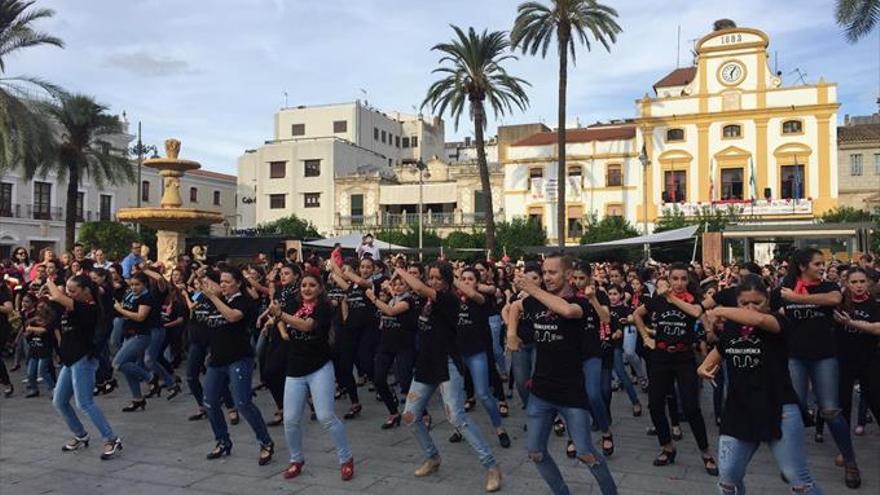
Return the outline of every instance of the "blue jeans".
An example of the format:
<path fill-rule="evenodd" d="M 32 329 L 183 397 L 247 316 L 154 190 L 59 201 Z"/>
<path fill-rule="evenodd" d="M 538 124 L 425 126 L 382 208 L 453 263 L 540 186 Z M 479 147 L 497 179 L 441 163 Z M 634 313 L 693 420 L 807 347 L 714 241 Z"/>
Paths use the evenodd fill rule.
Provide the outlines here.
<path fill-rule="evenodd" d="M 337 459 L 341 465 L 353 457 L 347 440 L 345 426 L 334 413 L 335 375 L 333 363 L 329 360 L 323 367 L 303 377 L 287 377 L 285 382 L 283 415 L 285 436 L 290 454 L 289 462 L 304 462 L 304 457 L 302 449 L 302 420 L 308 395 L 311 395 L 317 418 L 325 430 L 329 432 L 337 448 Z"/>
<path fill-rule="evenodd" d="M 489 379 L 488 358 L 487 353 L 483 352 L 468 356 L 462 356 L 464 362 L 470 372 L 473 383 L 475 395 L 479 400 L 489 416 L 491 424 L 495 428 L 501 427 L 502 422 L 497 400 L 491 394 L 489 390 Z"/>
<path fill-rule="evenodd" d="M 231 444 L 228 428 L 221 406 L 221 399 L 227 387 L 231 387 L 231 391 L 238 411 L 250 425 L 262 447 L 273 445 L 260 410 L 252 401 L 252 377 L 255 361 L 251 358 L 246 358 L 224 366 L 208 366 L 206 373 L 204 387 L 204 406 L 217 442 Z"/>
<path fill-rule="evenodd" d="M 141 399 L 142 395 L 140 383 L 148 381 L 152 378 L 152 374 L 141 366 L 141 362 L 146 351 L 150 344 L 150 335 L 134 335 L 126 338 L 116 355 L 113 362 L 114 367 L 123 373 L 129 386 L 133 399 Z"/>
<path fill-rule="evenodd" d="M 503 322 L 500 314 L 490 315 L 488 321 L 490 327 L 492 339 L 492 348 L 496 366 L 502 374 L 508 374 L 508 366 L 502 341 L 502 336 Z"/>
<path fill-rule="evenodd" d="M 625 367 L 624 360 L 624 354 L 622 348 L 614 348 L 614 371 L 619 381 L 623 387 L 631 402 L 634 406 L 640 403 L 636 390 Z"/>
<path fill-rule="evenodd" d="M 585 386 L 590 406 L 590 410 L 598 425 L 600 431 L 605 432 L 609 431 L 610 422 L 608 411 L 602 392 L 602 362 L 601 358 L 595 357 L 583 360 L 582 369 L 585 379 Z"/>
<path fill-rule="evenodd" d="M 200 343 L 190 342 L 187 360 L 187 384 L 199 407 L 203 409 L 203 388 L 200 380 L 200 376 L 204 367 L 206 357 L 208 353 L 208 345 Z M 227 409 L 234 409 L 234 403 L 232 399 L 231 393 L 227 387 L 221 398 Z"/>
<path fill-rule="evenodd" d="M 403 415 L 404 420 L 413 432 L 427 459 L 438 457 L 439 453 L 424 423 L 421 419 L 427 404 L 435 392 L 439 388 L 448 420 L 452 426 L 458 430 L 478 455 L 481 465 L 487 469 L 494 467 L 497 463 L 490 447 L 477 428 L 471 421 L 464 409 L 464 379 L 451 359 L 448 359 L 448 367 L 450 379 L 438 385 L 421 383 L 414 379 L 408 393 Z"/>
<path fill-rule="evenodd" d="M 793 493 L 805 493 L 821 495 L 822 491 L 812 478 L 809 469 L 805 452 L 804 427 L 799 407 L 795 404 L 783 404 L 781 423 L 782 438 L 767 443 L 781 471 L 789 482 Z M 723 495 L 737 494 L 744 495 L 746 491 L 744 480 L 749 462 L 761 443 L 744 441 L 722 434 L 719 438 L 719 492 Z M 808 490 L 795 492 L 796 488 Z"/>
<path fill-rule="evenodd" d="M 515 385 L 522 401 L 524 406 L 527 406 L 530 392 L 529 391 L 528 384 L 531 379 L 535 359 L 534 344 L 520 345 L 520 350 L 511 354 L 512 368 Z"/>
<path fill-rule="evenodd" d="M 71 366 L 63 366 L 59 374 L 53 398 L 53 404 L 62 416 L 71 432 L 78 437 L 86 436 L 86 431 L 78 418 L 74 409 L 70 403 L 70 398 L 74 397 L 77 408 L 86 413 L 105 441 L 110 441 L 116 438 L 109 423 L 103 413 L 94 401 L 93 390 L 95 383 L 95 374 L 98 365 L 96 359 L 85 356 Z"/>
<path fill-rule="evenodd" d="M 558 467 L 547 449 L 548 440 L 555 419 L 559 414 L 563 417 L 576 448 L 578 457 L 586 464 L 599 485 L 602 495 L 617 494 L 617 487 L 603 456 L 593 447 L 590 432 L 591 419 L 588 411 L 584 409 L 558 405 L 542 399 L 532 394 L 529 398 L 527 409 L 528 424 L 527 445 L 529 457 L 534 463 L 539 473 L 548 485 L 554 495 L 566 495 L 570 493 Z"/>
<path fill-rule="evenodd" d="M 627 325 L 624 330 L 623 343 L 622 348 L 624 357 L 626 361 L 634 370 L 638 379 L 642 380 L 647 379 L 641 362 L 641 357 L 637 354 L 638 334 L 635 325 Z"/>
<path fill-rule="evenodd" d="M 28 359 L 27 366 L 28 388 L 34 390 L 38 390 L 38 384 L 37 379 L 38 375 L 43 378 L 43 382 L 50 391 L 54 386 L 54 379 L 51 372 L 51 358 L 38 358 L 32 357 Z"/>
<path fill-rule="evenodd" d="M 150 330 L 150 343 L 144 357 L 144 362 L 145 368 L 151 371 L 162 379 L 165 386 L 170 387 L 175 384 L 173 377 L 167 369 L 160 364 L 160 359 L 165 343 L 166 328 L 162 327 L 157 327 Z"/>
<path fill-rule="evenodd" d="M 838 383 L 838 362 L 836 357 L 817 360 L 812 360 L 789 358 L 789 370 L 793 386 L 802 404 L 806 405 L 808 383 L 812 383 L 812 388 L 816 396 L 817 403 L 822 417 L 827 423 L 841 454 L 846 462 L 855 462 L 855 455 L 850 434 L 849 426 L 839 407 Z"/>
<path fill-rule="evenodd" d="M 124 338 L 124 328 L 123 330 L 124 319 L 119 317 L 113 318 L 112 327 L 110 338 L 110 344 L 114 353 L 120 351 Z"/>

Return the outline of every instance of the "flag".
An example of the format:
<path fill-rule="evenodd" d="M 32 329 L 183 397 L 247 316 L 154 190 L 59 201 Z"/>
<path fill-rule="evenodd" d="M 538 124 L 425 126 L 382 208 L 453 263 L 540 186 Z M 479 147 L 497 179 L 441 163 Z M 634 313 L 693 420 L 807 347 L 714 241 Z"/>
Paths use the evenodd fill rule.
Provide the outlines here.
<path fill-rule="evenodd" d="M 794 157 L 794 170 L 795 174 L 792 194 L 794 201 L 801 199 L 801 185 L 800 168 L 798 162 L 796 154 Z"/>
<path fill-rule="evenodd" d="M 714 201 L 715 191 L 715 180 L 714 182 L 715 174 L 716 163 L 713 157 L 710 163 L 709 191 L 709 202 Z"/>
<path fill-rule="evenodd" d="M 751 200 L 754 202 L 757 198 L 756 176 L 755 171 L 754 162 L 752 157 L 750 157 L 750 173 L 749 184 L 750 188 Z"/>

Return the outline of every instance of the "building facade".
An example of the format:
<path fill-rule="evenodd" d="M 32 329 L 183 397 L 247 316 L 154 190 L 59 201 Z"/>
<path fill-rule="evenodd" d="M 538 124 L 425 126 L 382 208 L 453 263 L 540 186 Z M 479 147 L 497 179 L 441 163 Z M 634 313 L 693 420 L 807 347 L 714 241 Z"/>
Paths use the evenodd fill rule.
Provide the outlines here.
<path fill-rule="evenodd" d="M 880 208 L 880 113 L 867 116 L 853 117 L 845 116 L 844 125 L 838 128 L 839 205 L 870 211 Z"/>

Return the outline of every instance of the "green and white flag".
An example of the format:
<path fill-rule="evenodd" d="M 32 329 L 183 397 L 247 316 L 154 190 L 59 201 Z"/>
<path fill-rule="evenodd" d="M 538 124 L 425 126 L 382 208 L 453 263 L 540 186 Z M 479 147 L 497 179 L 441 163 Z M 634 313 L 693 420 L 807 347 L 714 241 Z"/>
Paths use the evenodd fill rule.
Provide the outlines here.
<path fill-rule="evenodd" d="M 751 196 L 751 200 L 754 201 L 757 199 L 756 174 L 755 171 L 754 162 L 752 157 L 750 157 L 750 174 L 749 183 Z"/>

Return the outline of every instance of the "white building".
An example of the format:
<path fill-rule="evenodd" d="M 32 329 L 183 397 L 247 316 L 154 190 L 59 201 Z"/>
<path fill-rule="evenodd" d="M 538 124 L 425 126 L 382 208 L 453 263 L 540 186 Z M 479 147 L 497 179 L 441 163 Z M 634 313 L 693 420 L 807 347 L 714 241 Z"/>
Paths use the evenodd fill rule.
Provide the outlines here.
<path fill-rule="evenodd" d="M 314 224 L 320 233 L 332 234 L 336 222 L 335 179 L 366 171 L 389 171 L 404 160 L 413 159 L 426 161 L 444 156 L 444 128 L 442 119 L 393 112 L 384 113 L 357 101 L 350 103 L 285 108 L 274 114 L 275 137 L 258 148 L 246 151 L 238 162 L 238 192 L 241 202 L 238 212 L 242 215 L 241 227 L 250 227 L 293 214 Z"/>

